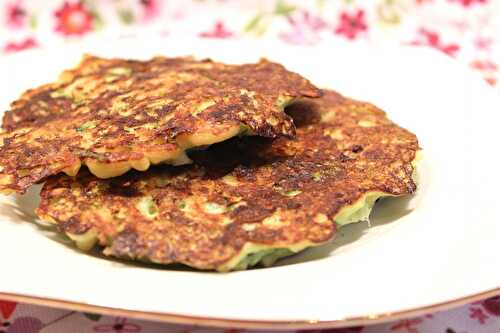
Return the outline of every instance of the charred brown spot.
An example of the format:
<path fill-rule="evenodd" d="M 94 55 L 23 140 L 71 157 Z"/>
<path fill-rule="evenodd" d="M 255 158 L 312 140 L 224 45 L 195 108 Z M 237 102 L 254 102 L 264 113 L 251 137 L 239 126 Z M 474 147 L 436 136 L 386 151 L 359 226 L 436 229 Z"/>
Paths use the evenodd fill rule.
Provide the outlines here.
<path fill-rule="evenodd" d="M 82 222 L 80 217 L 74 216 L 73 216 L 68 219 L 58 224 L 58 228 L 62 231 L 73 234 L 83 234 L 88 231 L 91 227 L 91 226 L 86 224 Z"/>
<path fill-rule="evenodd" d="M 358 153 L 362 151 L 363 151 L 363 147 L 360 145 L 353 145 L 353 147 L 351 149 L 353 153 Z"/>
<path fill-rule="evenodd" d="M 140 238 L 136 231 L 131 229 L 127 229 L 119 233 L 114 237 L 107 240 L 111 242 L 110 246 L 113 254 L 117 256 L 122 256 L 135 258 L 141 255 L 140 249 L 142 244 L 140 244 Z"/>

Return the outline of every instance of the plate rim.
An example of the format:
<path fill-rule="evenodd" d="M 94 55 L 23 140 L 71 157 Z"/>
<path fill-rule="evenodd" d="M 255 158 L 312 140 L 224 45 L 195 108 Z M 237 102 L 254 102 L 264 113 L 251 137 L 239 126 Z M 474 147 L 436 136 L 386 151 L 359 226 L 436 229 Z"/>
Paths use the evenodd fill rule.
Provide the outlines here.
<path fill-rule="evenodd" d="M 284 320 L 273 321 L 263 320 L 245 320 L 187 315 L 148 311 L 142 311 L 111 307 L 101 306 L 71 301 L 20 294 L 0 292 L 0 299 L 2 300 L 41 306 L 57 308 L 81 312 L 96 313 L 109 316 L 116 316 L 167 323 L 212 327 L 217 328 L 264 329 L 277 330 L 300 329 L 318 329 L 339 328 L 357 326 L 366 326 L 399 320 L 405 318 L 416 317 L 427 314 L 446 310 L 470 303 L 500 295 L 500 285 L 499 287 L 464 297 L 415 308 L 393 312 L 369 314 L 361 316 L 349 317 L 332 320 L 318 320 L 314 319 L 290 321 Z"/>

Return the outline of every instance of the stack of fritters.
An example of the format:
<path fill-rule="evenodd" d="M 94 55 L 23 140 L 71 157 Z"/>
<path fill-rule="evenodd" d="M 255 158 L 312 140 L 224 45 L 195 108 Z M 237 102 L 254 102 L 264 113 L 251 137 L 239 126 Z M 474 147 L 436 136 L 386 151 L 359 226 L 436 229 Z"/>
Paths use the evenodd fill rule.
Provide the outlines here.
<path fill-rule="evenodd" d="M 197 268 L 224 271 L 246 268 L 261 263 L 269 265 L 279 258 L 332 240 L 339 225 L 367 219 L 376 199 L 385 196 L 399 196 L 413 193 L 417 189 L 413 178 L 419 146 L 415 135 L 395 125 L 375 106 L 345 98 L 332 91 L 321 91 L 299 75 L 286 70 L 283 66 L 263 60 L 256 64 L 227 65 L 207 60 L 156 57 L 148 61 L 105 59 L 87 56 L 76 69 L 64 72 L 59 81 L 25 92 L 5 114 L 0 152 L 0 191 L 22 193 L 35 182 L 46 181 L 41 193 L 41 203 L 37 213 L 43 219 L 54 223 L 82 249 L 87 250 L 98 244 L 106 255 L 162 263 L 181 263 Z"/>

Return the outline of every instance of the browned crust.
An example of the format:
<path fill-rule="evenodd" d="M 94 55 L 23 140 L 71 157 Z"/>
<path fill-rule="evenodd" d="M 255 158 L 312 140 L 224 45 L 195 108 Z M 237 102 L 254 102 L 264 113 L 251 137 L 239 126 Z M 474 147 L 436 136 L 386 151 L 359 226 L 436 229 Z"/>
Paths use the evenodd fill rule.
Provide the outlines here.
<path fill-rule="evenodd" d="M 316 97 L 320 95 L 320 91 L 299 75 L 288 71 L 281 65 L 264 60 L 255 64 L 227 65 L 207 60 L 198 61 L 191 58 L 173 58 L 157 57 L 147 61 L 108 59 L 87 56 L 76 69 L 64 72 L 58 82 L 27 91 L 11 107 L 4 115 L 3 127 L 6 131 L 0 138 L 3 142 L 0 148 L 0 191 L 11 191 L 24 192 L 27 187 L 49 176 L 67 169 L 75 169 L 91 160 L 106 164 L 127 161 L 139 161 L 150 155 L 168 152 L 175 156 L 185 148 L 179 141 L 180 137 L 202 134 L 221 136 L 231 128 L 240 126 L 250 129 L 253 134 L 268 137 L 293 136 L 295 131 L 292 121 L 283 111 L 278 102 L 281 98 Z"/>
<path fill-rule="evenodd" d="M 38 213 L 41 217 L 54 219 L 62 231 L 78 235 L 92 229 L 97 232 L 99 241 L 108 255 L 151 260 L 162 263 L 178 262 L 204 269 L 215 268 L 235 257 L 247 242 L 287 247 L 306 241 L 312 244 L 321 244 L 335 235 L 335 217 L 342 208 L 353 204 L 368 192 L 381 192 L 396 196 L 410 194 L 417 190 L 412 178 L 413 168 L 412 163 L 419 148 L 416 136 L 388 120 L 383 112 L 370 104 L 347 99 L 333 92 L 326 92 L 324 98 L 296 104 L 289 111 L 297 123 L 297 135 L 295 139 L 280 138 L 273 140 L 253 137 L 233 139 L 192 155 L 196 163 L 190 166 L 157 168 L 144 173 L 130 173 L 126 176 L 104 181 L 87 174 L 75 179 L 66 176 L 50 178 L 41 192 L 42 200 Z M 157 207 L 158 216 L 152 219 L 147 218 L 134 207 L 145 196 L 150 196 Z M 219 214 L 208 214 L 201 209 L 206 201 L 228 209 Z M 280 223 L 266 223 L 273 214 L 282 216 Z M 187 214 L 186 206 L 195 211 Z M 232 223 L 224 224 L 224 219 L 230 219 Z M 123 208 L 127 214 L 119 214 Z"/>

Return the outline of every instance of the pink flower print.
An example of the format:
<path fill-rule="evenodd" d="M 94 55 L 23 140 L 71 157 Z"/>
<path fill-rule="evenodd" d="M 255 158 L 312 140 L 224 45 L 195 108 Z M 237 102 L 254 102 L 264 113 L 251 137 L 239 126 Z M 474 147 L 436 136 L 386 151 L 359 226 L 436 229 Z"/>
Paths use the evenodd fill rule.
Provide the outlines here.
<path fill-rule="evenodd" d="M 321 17 L 312 15 L 309 11 L 302 11 L 298 14 L 293 16 L 287 16 L 286 18 L 291 28 L 291 31 L 281 33 L 279 37 L 286 42 L 294 44 L 299 44 L 308 45 L 316 43 L 320 40 L 318 33 L 326 28 L 327 28 L 327 24 Z"/>
<path fill-rule="evenodd" d="M 15 310 L 17 306 L 17 303 L 13 302 L 0 300 L 0 314 L 1 314 L 3 319 L 8 319 L 12 315 Z"/>
<path fill-rule="evenodd" d="M 498 66 L 493 62 L 489 60 L 482 60 L 476 59 L 470 63 L 470 66 L 474 69 L 482 73 L 484 77 L 484 78 L 489 84 L 493 86 L 496 85 L 497 81 L 495 77 L 495 74 L 498 69 Z"/>
<path fill-rule="evenodd" d="M 206 38 L 222 38 L 222 39 L 226 38 L 230 38 L 234 36 L 234 33 L 227 29 L 222 21 L 217 21 L 212 29 L 208 31 L 202 32 L 198 35 L 201 37 Z"/>
<path fill-rule="evenodd" d="M 21 41 L 17 42 L 12 41 L 7 43 L 4 47 L 4 52 L 8 53 L 13 52 L 20 51 L 36 47 L 38 45 L 35 39 L 31 37 L 29 37 Z"/>
<path fill-rule="evenodd" d="M 39 333 L 44 326 L 41 320 L 37 318 L 31 317 L 18 317 L 12 324 L 8 326 L 7 333 Z M 1 327 L 0 330 L 1 333 Z"/>
<path fill-rule="evenodd" d="M 43 323 L 39 319 L 32 317 L 20 317 L 16 318 L 12 323 L 9 319 L 15 311 L 18 303 L 8 301 L 4 301 L 0 300 L 0 332 L 2 333 L 6 332 L 11 333 L 37 333 L 43 328 Z"/>
<path fill-rule="evenodd" d="M 129 323 L 127 322 L 127 318 L 124 318 L 116 317 L 114 323 L 112 324 L 98 325 L 94 327 L 94 331 L 97 332 L 113 332 L 117 333 L 134 332 L 139 332 L 141 331 L 141 327 L 135 324 Z"/>
<path fill-rule="evenodd" d="M 152 19 L 156 17 L 160 14 L 161 10 L 161 2 L 163 1 L 153 0 L 140 0 L 140 3 L 143 9 L 143 20 L 147 21 Z"/>
<path fill-rule="evenodd" d="M 487 0 L 448 0 L 451 2 L 456 2 L 462 4 L 462 6 L 467 7 L 468 7 L 474 4 L 483 4 L 487 2 Z"/>
<path fill-rule="evenodd" d="M 486 50 L 486 51 L 490 50 L 493 43 L 493 40 L 490 38 L 481 37 L 477 37 L 474 41 L 474 43 L 475 47 L 479 50 Z"/>
<path fill-rule="evenodd" d="M 343 35 L 347 38 L 351 40 L 356 39 L 359 33 L 367 31 L 368 27 L 366 23 L 365 14 L 364 10 L 360 9 L 353 13 L 349 13 L 345 11 L 342 12 L 339 17 L 340 21 L 334 31 L 336 34 Z"/>
<path fill-rule="evenodd" d="M 481 308 L 474 307 L 470 307 L 469 310 L 469 316 L 471 319 L 475 319 L 482 325 L 484 324 L 489 317 L 489 316 L 485 314 Z"/>
<path fill-rule="evenodd" d="M 419 29 L 419 34 L 421 38 L 409 44 L 414 45 L 426 45 L 432 47 L 441 51 L 451 56 L 455 56 L 457 52 L 458 52 L 460 48 L 458 44 L 454 43 L 444 43 L 441 39 L 440 35 L 436 32 L 428 30 L 424 28 Z"/>
<path fill-rule="evenodd" d="M 405 332 L 410 333 L 420 333 L 420 331 L 414 326 L 416 326 L 423 322 L 423 319 L 419 318 L 414 318 L 416 319 L 408 319 L 402 320 L 396 323 L 390 327 L 391 331 L 401 330 L 405 330 Z"/>
<path fill-rule="evenodd" d="M 486 77 L 485 79 L 487 83 L 491 85 L 491 86 L 495 86 L 497 83 L 497 82 L 496 78 L 492 77 Z"/>
<path fill-rule="evenodd" d="M 324 29 L 327 27 L 327 23 L 319 16 L 312 15 L 309 11 L 302 11 L 298 16 L 288 17 L 289 22 L 292 26 L 299 27 L 305 27 L 312 31 L 319 31 Z"/>
<path fill-rule="evenodd" d="M 18 0 L 14 2 L 7 3 L 6 8 L 6 22 L 8 27 L 13 28 L 22 28 L 26 24 L 27 18 L 26 12 L 22 6 L 21 7 L 21 2 Z"/>
<path fill-rule="evenodd" d="M 475 61 L 471 62 L 471 67 L 474 67 L 472 68 L 480 70 L 485 71 L 494 71 L 498 69 L 498 67 L 496 64 L 489 60 L 473 60 Z"/>
<path fill-rule="evenodd" d="M 482 302 L 482 304 L 485 309 L 489 314 L 500 317 L 500 296 L 496 296 L 488 299 Z"/>
<path fill-rule="evenodd" d="M 54 14 L 56 18 L 57 25 L 55 30 L 67 36 L 74 35 L 82 35 L 92 30 L 94 18 L 90 10 L 84 6 L 83 2 L 64 2 L 62 5 Z"/>

